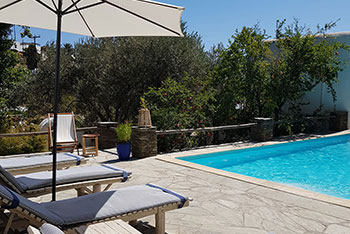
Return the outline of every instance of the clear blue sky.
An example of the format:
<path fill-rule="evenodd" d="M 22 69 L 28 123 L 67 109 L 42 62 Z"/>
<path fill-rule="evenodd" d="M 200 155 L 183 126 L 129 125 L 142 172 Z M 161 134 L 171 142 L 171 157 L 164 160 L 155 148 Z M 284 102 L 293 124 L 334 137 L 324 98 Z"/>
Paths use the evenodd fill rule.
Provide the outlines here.
<path fill-rule="evenodd" d="M 299 19 L 300 23 L 314 30 L 317 24 L 323 25 L 323 24 L 340 19 L 336 27 L 330 31 L 335 32 L 350 31 L 350 0 L 258 0 L 157 0 L 159 1 L 180 6 L 184 6 L 186 9 L 183 15 L 183 20 L 187 22 L 189 31 L 197 31 L 202 37 L 207 49 L 216 44 L 221 42 L 227 45 L 227 42 L 236 29 L 240 29 L 244 26 L 252 26 L 259 22 L 260 27 L 266 30 L 268 35 L 273 36 L 276 22 L 277 19 L 287 19 L 287 22 L 291 23 L 294 17 Z M 49 41 L 54 41 L 56 37 L 55 31 L 51 31 L 31 28 L 33 35 L 39 35 L 42 37 L 36 41 L 42 45 Z M 73 43 L 84 37 L 79 35 L 63 33 L 62 38 L 63 43 Z M 18 35 L 17 40 L 22 41 Z M 17 26 L 17 32 L 21 29 Z M 23 40 L 30 41 L 28 38 Z"/>

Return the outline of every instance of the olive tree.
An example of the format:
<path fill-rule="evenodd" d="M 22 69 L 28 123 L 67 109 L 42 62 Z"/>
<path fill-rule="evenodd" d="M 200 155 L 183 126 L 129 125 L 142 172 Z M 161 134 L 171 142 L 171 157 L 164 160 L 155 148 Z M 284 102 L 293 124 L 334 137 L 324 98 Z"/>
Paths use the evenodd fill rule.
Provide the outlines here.
<path fill-rule="evenodd" d="M 170 77 L 175 80 L 179 80 L 187 74 L 191 76 L 201 76 L 206 74 L 209 62 L 203 47 L 198 36 L 194 34 L 189 34 L 182 38 L 172 38 L 156 37 L 152 38 L 144 37 L 136 37 L 105 39 L 90 39 L 76 46 L 76 62 L 79 66 L 78 81 L 75 87 L 77 103 L 77 107 L 91 122 L 97 116 L 99 120 L 106 121 L 119 121 L 127 119 L 132 119 L 136 116 L 139 105 L 139 99 L 148 89 L 148 87 L 160 87 L 165 80 Z"/>
<path fill-rule="evenodd" d="M 195 77 L 206 76 L 212 63 L 208 55 L 205 51 L 200 36 L 196 33 L 189 33 L 185 31 L 185 38 L 159 37 L 132 37 L 104 38 L 100 39 L 90 38 L 81 41 L 72 47 L 67 45 L 62 48 L 60 87 L 60 95 L 61 111 L 73 110 L 84 117 L 85 124 L 90 124 L 99 121 L 115 121 L 130 120 L 136 117 L 140 98 L 151 87 L 160 87 L 165 80 L 170 77 L 175 80 L 179 80 L 187 75 Z M 33 94 L 23 100 L 29 108 L 31 115 L 38 114 L 45 114 L 52 109 L 53 97 L 55 56 L 54 43 L 46 46 L 45 54 L 39 61 L 37 70 L 31 79 L 26 80 L 23 85 L 24 92 Z"/>

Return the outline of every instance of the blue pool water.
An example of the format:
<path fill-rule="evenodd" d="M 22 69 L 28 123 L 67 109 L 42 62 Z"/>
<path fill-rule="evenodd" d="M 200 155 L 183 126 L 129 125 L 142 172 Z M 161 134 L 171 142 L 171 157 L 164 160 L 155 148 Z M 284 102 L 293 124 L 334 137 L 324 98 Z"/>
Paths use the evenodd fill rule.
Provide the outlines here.
<path fill-rule="evenodd" d="M 350 135 L 343 135 L 339 136 L 272 145 L 239 150 L 235 150 L 187 157 L 179 157 L 179 159 L 223 170 L 293 186 L 341 198 L 350 199 Z"/>

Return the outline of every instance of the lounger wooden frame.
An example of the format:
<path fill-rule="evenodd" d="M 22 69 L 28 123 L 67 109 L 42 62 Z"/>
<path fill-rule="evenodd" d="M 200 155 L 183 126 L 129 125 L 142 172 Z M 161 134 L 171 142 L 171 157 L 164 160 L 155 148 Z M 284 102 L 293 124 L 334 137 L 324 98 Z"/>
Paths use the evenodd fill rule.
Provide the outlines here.
<path fill-rule="evenodd" d="M 48 163 L 48 164 L 37 165 L 28 167 L 15 168 L 7 169 L 6 170 L 13 175 L 25 174 L 37 172 L 46 171 L 51 171 L 52 169 L 52 163 Z M 77 166 L 77 161 L 75 160 L 71 160 L 73 161 L 69 161 L 57 162 L 57 170 L 66 169 L 70 167 Z M 83 159 L 82 158 L 79 165 L 83 165 L 87 163 L 87 160 Z"/>
<path fill-rule="evenodd" d="M 75 228 L 74 231 L 78 233 L 79 234 L 115 234 L 119 233 L 120 234 L 143 234 L 137 230 L 129 224 L 120 219 L 115 219 L 117 220 L 113 220 L 87 225 L 82 225 Z"/>
<path fill-rule="evenodd" d="M 117 216 L 110 217 L 105 219 L 97 220 L 92 222 L 80 223 L 77 225 L 72 225 L 64 229 L 65 233 L 70 234 L 76 234 L 74 228 L 78 226 L 91 224 L 100 222 L 104 222 L 110 220 L 120 219 L 126 222 L 134 222 L 138 219 L 151 215 L 155 215 L 156 230 L 156 234 L 165 234 L 165 212 L 177 209 L 182 202 L 177 202 L 142 210 L 135 211 L 130 213 L 127 213 Z M 7 233 L 11 226 L 19 227 L 18 223 L 15 226 L 13 221 L 16 214 L 20 219 L 23 219 L 18 222 L 25 222 L 26 226 L 32 225 L 38 228 L 44 223 L 46 223 L 46 221 L 32 213 L 28 210 L 19 206 L 16 208 L 10 210 L 10 215 L 7 223 L 5 229 L 4 234 L 8 234 Z M 0 205 L 9 205 L 11 202 L 4 198 L 1 198 Z M 185 203 L 183 207 L 187 207 L 192 199 L 188 199 Z"/>
<path fill-rule="evenodd" d="M 79 226 L 74 229 L 76 233 L 81 234 L 111 234 L 115 233 L 124 234 L 143 234 L 137 230 L 133 227 L 120 219 L 116 219 L 118 220 L 114 220 L 103 222 L 87 225 L 83 225 Z M 28 226 L 27 230 L 29 234 L 41 234 L 40 230 L 32 226 Z"/>
<path fill-rule="evenodd" d="M 56 192 L 74 189 L 77 191 L 77 196 L 80 196 L 92 193 L 100 192 L 109 190 L 114 183 L 118 183 L 122 182 L 123 178 L 123 177 L 117 177 L 112 178 L 108 178 L 92 180 L 75 182 L 73 183 L 58 185 L 56 187 Z M 52 189 L 51 185 L 50 187 L 48 187 L 32 190 L 28 190 L 25 194 L 21 194 L 22 196 L 27 197 L 34 197 L 43 195 L 51 193 Z M 128 175 L 128 179 L 132 178 Z M 105 185 L 107 187 L 101 188 Z M 92 186 L 92 189 L 88 188 Z"/>

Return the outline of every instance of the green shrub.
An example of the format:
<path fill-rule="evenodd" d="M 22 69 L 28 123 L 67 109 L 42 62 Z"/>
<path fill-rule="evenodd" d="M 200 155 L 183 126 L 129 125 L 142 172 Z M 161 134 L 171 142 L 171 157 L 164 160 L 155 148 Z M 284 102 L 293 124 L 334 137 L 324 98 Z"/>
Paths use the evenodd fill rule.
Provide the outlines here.
<path fill-rule="evenodd" d="M 117 143 L 122 144 L 130 142 L 131 136 L 131 131 L 132 131 L 131 127 L 131 123 L 127 123 L 127 122 L 123 124 L 119 124 L 115 129 L 116 135 L 117 133 Z"/>
<path fill-rule="evenodd" d="M 22 154 L 40 152 L 44 151 L 46 144 L 47 141 L 45 137 L 41 136 L 28 136 L 24 137 L 16 137 L 6 138 L 0 139 L 0 155 L 4 156 L 5 155 Z"/>
<path fill-rule="evenodd" d="M 153 124 L 159 129 L 163 130 L 193 128 L 202 128 L 208 126 L 212 126 L 212 118 L 215 114 L 216 107 L 212 104 L 214 101 L 214 90 L 211 89 L 208 84 L 209 80 L 186 76 L 179 81 L 169 78 L 162 83 L 161 87 L 150 87 L 148 92 L 145 94 L 145 98 L 148 104 L 148 109 L 150 110 Z"/>
<path fill-rule="evenodd" d="M 214 90 L 209 86 L 209 81 L 205 76 L 204 78 L 185 76 L 179 81 L 169 78 L 162 83 L 161 87 L 151 87 L 147 93 L 145 93 L 145 98 L 148 104 L 148 108 L 151 112 L 152 122 L 160 130 L 203 128 L 208 126 L 212 126 L 212 120 L 216 112 L 216 108 L 213 104 L 214 100 Z M 195 136 L 189 134 L 167 135 L 159 135 L 158 140 L 158 152 L 168 152 L 196 147 L 206 143 L 207 133 L 200 133 Z"/>
<path fill-rule="evenodd" d="M 23 154 L 41 152 L 47 150 L 47 136 L 25 136 L 23 137 L 16 137 L 0 138 L 0 155 L 5 156 L 3 155 Z M 19 121 L 9 117 L 6 121 L 9 127 L 6 132 L 9 133 L 32 132 L 39 131 L 39 128 L 36 124 L 28 123 L 32 121 L 25 120 Z"/>

